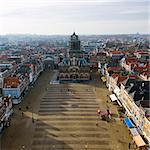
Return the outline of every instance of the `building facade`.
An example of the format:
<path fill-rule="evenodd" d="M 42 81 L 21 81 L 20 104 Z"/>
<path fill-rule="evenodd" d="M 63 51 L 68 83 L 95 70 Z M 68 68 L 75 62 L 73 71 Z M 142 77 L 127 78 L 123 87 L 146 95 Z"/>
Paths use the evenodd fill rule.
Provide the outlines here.
<path fill-rule="evenodd" d="M 80 56 L 84 53 L 81 49 L 80 42 L 80 41 L 78 37 L 74 32 L 71 36 L 69 43 L 70 44 L 69 53 L 66 57 L 65 56 L 59 64 L 59 73 L 58 77 L 60 81 L 85 81 L 90 80 L 90 67 L 85 58 Z"/>
<path fill-rule="evenodd" d="M 76 57 L 74 56 L 79 57 L 81 53 L 80 46 L 81 48 L 79 37 L 78 39 L 78 35 L 75 34 L 75 32 L 71 35 L 69 43 L 69 56 L 72 57 Z"/>

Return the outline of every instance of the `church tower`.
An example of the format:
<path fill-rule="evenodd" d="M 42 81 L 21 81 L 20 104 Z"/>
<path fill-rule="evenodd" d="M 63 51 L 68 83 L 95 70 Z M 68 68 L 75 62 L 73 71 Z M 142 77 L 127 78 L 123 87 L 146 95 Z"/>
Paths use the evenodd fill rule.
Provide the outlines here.
<path fill-rule="evenodd" d="M 70 49 L 69 51 L 70 57 L 78 57 L 80 53 L 80 41 L 78 37 L 79 36 L 75 34 L 75 32 L 71 35 L 69 43 Z"/>

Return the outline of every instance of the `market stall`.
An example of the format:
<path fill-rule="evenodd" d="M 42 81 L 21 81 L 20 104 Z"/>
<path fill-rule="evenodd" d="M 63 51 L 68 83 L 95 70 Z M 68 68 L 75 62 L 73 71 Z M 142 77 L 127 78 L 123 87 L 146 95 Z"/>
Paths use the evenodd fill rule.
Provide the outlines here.
<path fill-rule="evenodd" d="M 116 98 L 115 94 L 112 94 L 108 96 L 110 97 L 110 98 L 112 102 L 118 101 L 117 100 L 117 96 Z"/>
<path fill-rule="evenodd" d="M 132 136 L 136 136 L 139 135 L 139 134 L 136 128 L 130 128 L 130 131 Z"/>
<path fill-rule="evenodd" d="M 145 147 L 146 145 L 146 144 L 140 135 L 135 135 L 137 136 L 133 136 L 133 139 L 138 148 L 142 148 L 141 149 Z"/>
<path fill-rule="evenodd" d="M 133 123 L 130 119 L 131 118 L 126 117 L 124 120 L 124 122 L 127 126 L 129 128 L 134 128 L 135 127 Z"/>

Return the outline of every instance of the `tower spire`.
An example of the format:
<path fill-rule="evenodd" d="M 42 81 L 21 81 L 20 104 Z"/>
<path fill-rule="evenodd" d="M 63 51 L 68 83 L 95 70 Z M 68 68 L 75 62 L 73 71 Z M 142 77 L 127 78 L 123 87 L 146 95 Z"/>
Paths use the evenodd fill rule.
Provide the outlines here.
<path fill-rule="evenodd" d="M 73 30 L 73 35 L 77 35 L 75 33 L 75 27 Z"/>

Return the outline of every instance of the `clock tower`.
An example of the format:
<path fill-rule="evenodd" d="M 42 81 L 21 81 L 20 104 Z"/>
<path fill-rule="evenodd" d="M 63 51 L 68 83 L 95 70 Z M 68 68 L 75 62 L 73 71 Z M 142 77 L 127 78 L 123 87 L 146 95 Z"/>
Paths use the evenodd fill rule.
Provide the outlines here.
<path fill-rule="evenodd" d="M 81 53 L 80 48 L 81 44 L 80 46 L 80 41 L 78 37 L 79 36 L 75 34 L 75 32 L 71 35 L 69 43 L 70 49 L 69 51 L 70 57 L 78 57 L 80 54 Z"/>

